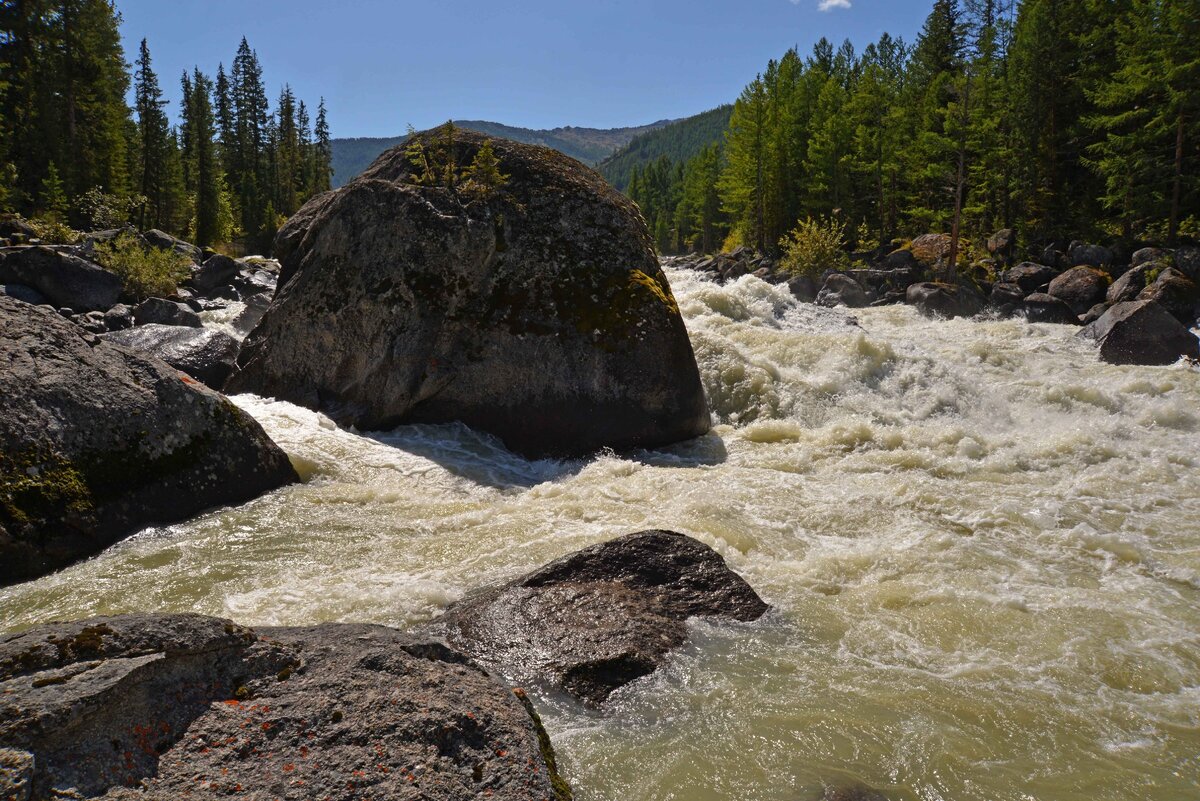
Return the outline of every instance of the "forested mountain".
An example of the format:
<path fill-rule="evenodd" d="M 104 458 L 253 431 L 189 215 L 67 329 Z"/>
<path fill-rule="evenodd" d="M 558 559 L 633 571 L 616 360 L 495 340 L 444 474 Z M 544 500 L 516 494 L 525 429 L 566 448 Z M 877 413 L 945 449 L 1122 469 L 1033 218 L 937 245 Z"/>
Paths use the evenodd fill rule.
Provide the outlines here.
<path fill-rule="evenodd" d="M 738 98 L 722 143 L 686 161 L 661 159 L 633 172 L 626 191 L 639 203 L 664 252 L 742 243 L 771 251 L 799 219 L 828 217 L 847 225 L 849 244 L 861 247 L 930 231 L 961 232 L 965 251 L 998 228 L 1012 227 L 1026 243 L 1080 235 L 1174 243 L 1183 232 L 1200 235 L 1200 49 L 1200 0 L 936 0 L 917 40 L 911 45 L 885 34 L 858 54 L 848 41 L 836 48 L 823 38 L 806 57 L 794 49 L 769 62 Z"/>
<path fill-rule="evenodd" d="M 685 119 L 679 120 L 639 135 L 619 150 L 606 158 L 598 165 L 598 169 L 610 183 L 623 191 L 627 188 L 634 169 L 641 168 L 664 157 L 672 163 L 685 161 L 695 156 L 707 146 L 723 141 L 725 131 L 728 126 L 733 109 L 733 105 L 725 105 Z"/>
<path fill-rule="evenodd" d="M 14 211 L 59 225 L 95 227 L 134 222 L 144 228 L 156 227 L 204 245 L 227 243 L 260 250 L 268 248 L 278 226 L 310 196 L 330 186 L 330 133 L 323 99 L 314 112 L 285 85 L 271 108 L 257 55 L 243 37 L 227 72 L 220 63 L 214 78 L 197 68 L 179 77 L 178 124 L 173 126 L 164 108 L 170 103 L 154 70 L 148 43 L 143 39 L 131 73 L 119 36 L 120 15 L 109 0 L 75 0 L 69 3 L 29 0 L 0 4 L 0 211 Z M 127 105 L 126 92 L 133 85 L 134 107 Z"/>
<path fill-rule="evenodd" d="M 475 131 L 491 136 L 550 147 L 587 164 L 594 165 L 640 135 L 670 124 L 668 119 L 642 126 L 607 129 L 599 129 L 568 126 L 545 130 L 539 130 L 515 127 L 487 121 L 464 120 L 453 122 L 458 127 Z M 334 181 L 334 186 L 340 186 L 364 170 L 384 151 L 404 141 L 406 136 L 375 138 L 349 138 L 332 140 Z"/>

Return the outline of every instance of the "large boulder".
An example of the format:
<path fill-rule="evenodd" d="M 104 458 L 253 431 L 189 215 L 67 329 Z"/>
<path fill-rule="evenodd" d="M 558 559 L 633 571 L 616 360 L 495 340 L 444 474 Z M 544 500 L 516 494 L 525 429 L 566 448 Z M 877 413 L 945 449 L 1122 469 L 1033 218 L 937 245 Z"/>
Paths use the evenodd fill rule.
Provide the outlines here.
<path fill-rule="evenodd" d="M 21 301 L 35 305 L 39 305 L 48 304 L 48 299 L 34 288 L 22 284 L 14 283 L 8 284 L 0 284 L 0 293 Z"/>
<path fill-rule="evenodd" d="M 1135 300 L 1141 291 L 1145 288 L 1147 277 L 1152 268 L 1152 263 L 1143 262 L 1132 266 L 1112 283 L 1106 292 L 1105 300 L 1109 305 L 1113 304 Z"/>
<path fill-rule="evenodd" d="M 1024 262 L 1004 272 L 1002 278 L 1003 282 L 1017 285 L 1027 294 L 1037 291 L 1042 287 L 1046 286 L 1058 275 L 1058 271 L 1052 267 L 1032 262 Z"/>
<path fill-rule="evenodd" d="M 242 268 L 242 264 L 230 257 L 220 254 L 213 254 L 201 264 L 193 267 L 188 283 L 198 291 L 202 293 L 208 293 L 220 286 L 228 283 L 236 276 Z"/>
<path fill-rule="evenodd" d="M 0 296 L 0 443 L 0 585 L 33 578 L 90 555 L 147 525 L 179 521 L 209 507 L 242 502 L 297 478 L 288 459 L 253 419 L 216 393 L 190 383 L 166 365 L 105 342 L 81 330 L 52 311 Z"/>
<path fill-rule="evenodd" d="M 951 235 L 930 233 L 919 236 L 910 243 L 909 248 L 915 260 L 922 266 L 926 268 L 932 268 L 940 265 L 949 256 L 952 240 Z"/>
<path fill-rule="evenodd" d="M 198 314 L 179 304 L 163 298 L 151 297 L 143 301 L 132 309 L 133 319 L 136 325 L 160 324 L 161 325 L 190 327 L 197 328 L 202 327 L 202 321 Z"/>
<path fill-rule="evenodd" d="M 299 628 L 251 630 L 225 620 L 194 615 L 138 614 L 42 625 L 0 640 L 0 798 L 21 800 L 55 798 L 161 801 L 239 797 L 251 799 L 420 799 L 440 801 L 487 797 L 499 801 L 570 801 L 570 789 L 558 775 L 549 739 L 524 694 L 507 688 L 446 646 L 378 625 L 333 624 Z"/>
<path fill-rule="evenodd" d="M 1194 245 L 1186 245 L 1178 248 L 1174 254 L 1174 266 L 1192 281 L 1200 283 L 1200 246 Z"/>
<path fill-rule="evenodd" d="M 1115 304 L 1098 320 L 1083 329 L 1079 335 L 1095 340 L 1100 348 L 1100 356 L 1104 361 L 1115 364 L 1161 365 L 1174 363 L 1182 357 L 1200 358 L 1200 340 L 1160 305 L 1151 299 Z"/>
<path fill-rule="evenodd" d="M 123 285 L 119 276 L 77 256 L 41 246 L 13 249 L 0 264 L 0 284 L 14 283 L 26 285 L 35 289 L 57 306 L 79 311 L 104 311 L 116 304 L 122 293 Z"/>
<path fill-rule="evenodd" d="M 920 282 L 907 288 L 904 302 L 915 307 L 925 315 L 948 318 L 973 316 L 983 308 L 984 298 L 971 287 L 940 282 Z"/>
<path fill-rule="evenodd" d="M 1011 258 L 1016 241 L 1016 232 L 1011 228 L 1005 228 L 994 233 L 988 240 L 986 244 L 988 252 L 1005 263 L 1007 263 Z"/>
<path fill-rule="evenodd" d="M 1111 280 L 1107 274 L 1093 267 L 1078 266 L 1070 269 L 1052 280 L 1049 285 L 1048 294 L 1060 299 L 1067 303 L 1076 315 L 1083 315 L 1098 302 L 1104 302 Z"/>
<path fill-rule="evenodd" d="M 1200 287 L 1179 270 L 1169 267 L 1161 273 L 1153 283 L 1147 286 L 1135 297 L 1139 300 L 1154 300 L 1182 323 L 1188 326 L 1196 320 L 1196 307 L 1200 299 Z"/>
<path fill-rule="evenodd" d="M 704 544 L 679 533 L 645 530 L 572 553 L 508 584 L 480 591 L 453 605 L 433 626 L 452 644 L 516 681 L 548 681 L 590 705 L 600 704 L 616 689 L 653 671 L 687 639 L 686 619 L 697 615 L 744 621 L 757 619 L 769 608 L 742 578 L 728 568 L 721 556 Z"/>
<path fill-rule="evenodd" d="M 1114 263 L 1114 255 L 1111 249 L 1102 246 L 1078 241 L 1070 243 L 1068 254 L 1072 267 L 1089 266 L 1097 268 L 1106 268 Z"/>
<path fill-rule="evenodd" d="M 528 454 L 584 454 L 603 448 L 653 447 L 697 436 L 709 430 L 709 413 L 686 328 L 637 208 L 588 167 L 547 148 L 495 139 L 492 145 L 507 182 L 491 192 L 414 185 L 414 167 L 403 146 L 387 151 L 365 173 L 341 189 L 316 197 L 288 221 L 275 240 L 283 271 L 271 307 L 245 343 L 230 389 L 277 397 L 323 411 L 337 421 L 363 429 L 387 428 L 403 422 L 462 422 L 499 436 L 510 448 Z M 458 131 L 452 144 L 457 165 L 470 164 L 486 139 L 477 133 Z M 432 153 L 439 148 L 440 132 L 419 138 Z"/>
<path fill-rule="evenodd" d="M 151 229 L 142 235 L 145 241 L 156 248 L 171 250 L 186 257 L 194 263 L 199 263 L 202 258 L 202 252 L 200 248 L 179 238 L 158 229 Z"/>
<path fill-rule="evenodd" d="M 870 300 L 863 288 L 857 281 L 846 275 L 839 273 L 832 273 L 826 279 L 816 297 L 817 304 L 828 307 L 843 306 L 851 308 L 861 308 L 867 306 Z"/>
<path fill-rule="evenodd" d="M 220 330 L 152 323 L 109 333 L 102 335 L 105 340 L 161 360 L 213 389 L 221 389 L 234 370 L 239 347 L 239 342 Z"/>

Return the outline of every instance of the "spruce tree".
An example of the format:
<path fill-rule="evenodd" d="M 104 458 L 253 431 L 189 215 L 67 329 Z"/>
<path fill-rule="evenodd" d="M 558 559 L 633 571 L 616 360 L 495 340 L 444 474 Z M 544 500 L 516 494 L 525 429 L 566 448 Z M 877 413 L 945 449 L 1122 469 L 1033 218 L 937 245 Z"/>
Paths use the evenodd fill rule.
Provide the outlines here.
<path fill-rule="evenodd" d="M 138 224 L 142 228 L 164 228 L 164 211 L 171 204 L 168 195 L 170 190 L 168 163 L 170 146 L 170 126 L 163 108 L 166 104 L 151 64 L 151 58 L 147 40 L 142 39 L 134 80 L 135 106 L 139 136 L 139 165 L 137 190 L 144 198 L 138 216 Z"/>

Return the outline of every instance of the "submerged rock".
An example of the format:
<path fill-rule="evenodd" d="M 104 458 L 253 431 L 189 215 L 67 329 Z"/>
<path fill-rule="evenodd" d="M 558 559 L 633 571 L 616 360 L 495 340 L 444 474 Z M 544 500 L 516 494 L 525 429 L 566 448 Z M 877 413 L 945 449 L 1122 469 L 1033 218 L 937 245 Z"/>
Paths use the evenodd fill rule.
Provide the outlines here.
<path fill-rule="evenodd" d="M 209 507 L 242 502 L 297 478 L 287 458 L 254 420 L 220 395 L 188 382 L 164 363 L 119 348 L 81 330 L 52 311 L 0 296 L 0 443 L 0 585 L 33 578 L 90 555 L 149 524 L 179 521 Z"/>
<path fill-rule="evenodd" d="M 698 371 L 682 318 L 637 209 L 591 169 L 546 148 L 493 139 L 500 170 L 509 176 L 503 187 L 484 196 L 467 190 L 412 185 L 414 168 L 402 146 L 389 151 L 349 185 L 311 200 L 280 230 L 275 247 L 283 266 L 272 306 L 245 342 L 230 389 L 282 398 L 323 412 L 343 424 L 376 430 L 405 422 L 461 422 L 499 436 L 510 448 L 528 454 L 586 454 L 602 448 L 654 447 L 704 434 L 711 423 Z M 458 165 L 470 163 L 485 140 L 480 134 L 459 130 L 452 145 Z M 419 139 L 433 149 L 437 133 Z"/>
<path fill-rule="evenodd" d="M 570 801 L 570 790 L 557 773 L 549 740 L 528 703 L 446 646 L 380 626 L 345 624 L 251 630 L 214 617 L 157 614 L 120 616 L 46 625 L 0 639 L 0 773 L 16 775 L 25 798 L 69 797 L 169 801 L 184 798 L 324 799 L 405 798 L 444 801 L 487 796 L 498 801 Z"/>
<path fill-rule="evenodd" d="M 152 323 L 102 335 L 105 340 L 161 360 L 213 389 L 220 390 L 233 372 L 240 344 L 226 333 L 214 329 Z"/>
<path fill-rule="evenodd" d="M 671 651 L 685 643 L 688 617 L 709 616 L 749 622 L 758 618 L 769 608 L 742 578 L 728 568 L 723 558 L 709 547 L 685 535 L 664 531 L 646 531 L 628 535 L 570 554 L 508 584 L 478 592 L 451 607 L 434 625 L 452 644 L 516 680 L 547 680 L 588 704 L 600 704 L 616 689 L 657 669 Z"/>
<path fill-rule="evenodd" d="M 74 311 L 103 311 L 116 304 L 122 292 L 122 281 L 118 276 L 84 259 L 43 246 L 34 246 L 9 252 L 0 265 L 0 283 L 17 283 L 32 287 L 56 306 L 69 308 Z"/>
<path fill-rule="evenodd" d="M 1079 335 L 1096 340 L 1102 360 L 1115 364 L 1162 365 L 1174 363 L 1182 357 L 1200 358 L 1200 340 L 1154 300 L 1139 300 L 1115 304 L 1099 319 L 1081 331 Z"/>

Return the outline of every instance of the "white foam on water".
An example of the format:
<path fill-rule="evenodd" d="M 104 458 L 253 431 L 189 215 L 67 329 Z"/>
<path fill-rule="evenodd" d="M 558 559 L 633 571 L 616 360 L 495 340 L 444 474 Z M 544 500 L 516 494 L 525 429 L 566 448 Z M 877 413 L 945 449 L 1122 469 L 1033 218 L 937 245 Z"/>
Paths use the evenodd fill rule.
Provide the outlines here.
<path fill-rule="evenodd" d="M 708 436 L 657 451 L 574 460 L 525 460 L 465 426 L 408 426 L 368 436 L 341 429 L 322 414 L 250 395 L 235 398 L 290 455 L 305 483 L 174 526 L 150 529 L 87 561 L 34 582 L 0 590 L 0 630 L 86 615 L 139 610 L 185 610 L 232 617 L 251 625 L 361 620 L 404 626 L 425 622 L 473 587 L 513 577 L 572 550 L 642 527 L 685 531 L 714 547 L 775 607 L 755 624 L 695 624 L 691 642 L 665 669 L 620 691 L 603 714 L 589 713 L 552 695 L 538 701 L 579 799 L 816 799 L 827 784 L 866 782 L 897 800 L 1195 798 L 1200 748 L 1200 372 L 1190 367 L 1105 366 L 1071 328 L 1012 320 L 930 321 L 903 306 L 845 312 L 796 303 L 784 288 L 748 276 L 721 287 L 687 271 L 667 270 L 694 344 L 716 426 Z"/>

